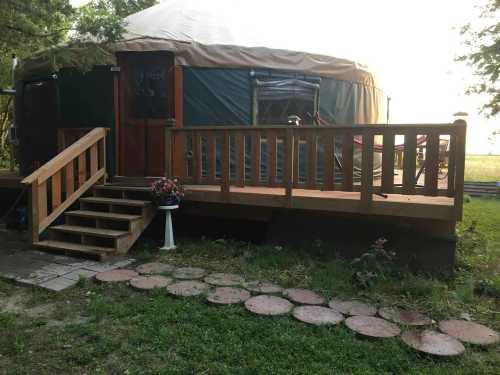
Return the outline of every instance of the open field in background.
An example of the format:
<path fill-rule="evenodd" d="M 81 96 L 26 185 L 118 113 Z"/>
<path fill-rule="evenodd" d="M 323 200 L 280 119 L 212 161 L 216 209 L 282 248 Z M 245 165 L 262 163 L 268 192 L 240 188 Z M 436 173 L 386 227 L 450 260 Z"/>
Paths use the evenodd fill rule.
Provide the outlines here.
<path fill-rule="evenodd" d="M 481 182 L 485 182 L 500 181 L 500 155 L 489 156 L 485 155 L 467 155 L 465 165 L 465 181 Z"/>
<path fill-rule="evenodd" d="M 467 344 L 467 352 L 460 358 L 442 360 L 419 354 L 405 346 L 399 339 L 367 340 L 358 337 L 344 326 L 314 327 L 299 323 L 289 316 L 272 318 L 253 316 L 241 306 L 221 307 L 211 306 L 202 298 L 179 299 L 170 297 L 163 290 L 147 293 L 135 291 L 124 285 L 105 285 L 82 280 L 76 287 L 58 294 L 17 286 L 0 280 L 0 310 L 7 307 L 7 312 L 0 313 L 0 374 L 282 374 L 471 374 L 497 374 L 500 364 L 499 347 L 473 348 Z M 267 247 L 224 239 L 182 239 L 176 252 L 158 254 L 156 244 L 142 242 L 131 255 L 141 262 L 157 259 L 179 266 L 185 265 L 200 266 L 215 271 L 240 273 L 247 278 L 274 281 L 286 286 L 308 287 L 329 297 L 358 297 L 380 305 L 395 304 L 416 308 L 438 320 L 468 314 L 476 320 L 500 331 L 500 200 L 473 198 L 464 204 L 465 218 L 458 228 L 459 240 L 457 272 L 453 277 L 442 279 L 406 273 L 390 273 L 370 290 L 359 290 L 352 281 L 352 270 L 348 262 L 336 257 L 334 247 L 319 241 L 300 249 Z"/>

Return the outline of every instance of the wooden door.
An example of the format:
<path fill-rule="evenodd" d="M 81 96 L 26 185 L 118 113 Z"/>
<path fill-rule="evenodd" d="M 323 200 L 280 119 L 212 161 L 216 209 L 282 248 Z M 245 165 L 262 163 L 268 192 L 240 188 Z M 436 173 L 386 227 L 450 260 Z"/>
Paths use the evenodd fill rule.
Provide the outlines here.
<path fill-rule="evenodd" d="M 120 98 L 120 174 L 127 176 L 160 176 L 164 174 L 164 129 L 168 118 L 173 118 L 174 94 L 173 79 L 174 75 L 173 54 L 165 52 L 132 52 L 118 54 L 119 64 L 121 69 L 119 86 Z"/>

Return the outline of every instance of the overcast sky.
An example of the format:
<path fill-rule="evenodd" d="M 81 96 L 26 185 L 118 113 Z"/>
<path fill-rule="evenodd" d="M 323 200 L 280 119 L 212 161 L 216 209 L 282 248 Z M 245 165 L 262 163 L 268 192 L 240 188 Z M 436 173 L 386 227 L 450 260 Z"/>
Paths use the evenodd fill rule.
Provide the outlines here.
<path fill-rule="evenodd" d="M 368 65 L 377 75 L 383 89 L 391 98 L 391 122 L 450 122 L 454 112 L 463 111 L 469 112 L 468 153 L 491 152 L 500 154 L 500 135 L 495 146 L 489 146 L 487 139 L 492 130 L 500 127 L 500 118 L 487 121 L 477 112 L 482 98 L 465 96 L 465 88 L 473 81 L 470 69 L 453 60 L 464 49 L 458 29 L 463 25 L 476 19 L 478 12 L 474 5 L 482 3 L 486 0 L 352 0 L 348 1 L 320 0 L 253 0 L 251 3 L 256 13 L 248 16 L 250 22 L 273 22 L 273 17 L 288 20 L 291 27 L 286 29 L 286 39 L 282 33 L 270 33 L 269 38 L 282 48 L 290 48 L 300 46 L 300 50 L 322 53 L 353 60 Z M 86 0 L 70 0 L 74 6 L 87 2 Z M 204 0 L 217 7 L 218 0 Z M 310 13 L 303 13 L 305 3 Z M 235 6 L 239 0 L 233 0 Z M 304 37 L 306 28 L 308 36 Z"/>

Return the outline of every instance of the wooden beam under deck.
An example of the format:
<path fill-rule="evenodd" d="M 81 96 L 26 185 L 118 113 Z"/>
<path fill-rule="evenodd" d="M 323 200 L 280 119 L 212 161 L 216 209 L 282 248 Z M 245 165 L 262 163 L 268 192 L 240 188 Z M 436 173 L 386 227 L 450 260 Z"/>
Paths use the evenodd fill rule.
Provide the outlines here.
<path fill-rule="evenodd" d="M 449 221 L 455 221 L 455 215 L 453 198 L 438 196 L 388 194 L 386 198 L 375 194 L 369 211 L 361 206 L 360 192 L 332 191 L 327 191 L 303 189 L 294 189 L 290 205 L 285 194 L 285 188 L 274 188 L 249 186 L 243 187 L 231 186 L 229 194 L 221 192 L 220 186 L 214 185 L 188 185 L 186 189 L 185 200 L 196 202 L 225 203 L 278 208 L 286 208 L 327 212 L 340 212 L 430 219 Z"/>

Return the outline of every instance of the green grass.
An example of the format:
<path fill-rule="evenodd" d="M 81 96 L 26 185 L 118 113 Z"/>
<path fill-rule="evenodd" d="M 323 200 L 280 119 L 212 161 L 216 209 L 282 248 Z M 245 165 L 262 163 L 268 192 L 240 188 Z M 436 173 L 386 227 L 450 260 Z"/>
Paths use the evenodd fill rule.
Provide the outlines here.
<path fill-rule="evenodd" d="M 249 314 L 242 306 L 218 307 L 209 305 L 201 298 L 176 299 L 161 291 L 143 293 L 132 290 L 125 285 L 104 285 L 93 282 L 81 282 L 73 289 L 57 294 L 17 287 L 0 281 L 0 297 L 25 292 L 28 306 L 51 303 L 57 306 L 52 316 L 33 319 L 22 315 L 0 314 L 0 374 L 291 374 L 496 374 L 500 365 L 498 346 L 482 349 L 469 346 L 463 357 L 443 360 L 419 354 L 406 347 L 399 339 L 368 340 L 357 337 L 343 325 L 331 327 L 313 327 L 295 321 L 290 317 L 260 317 Z M 456 275 L 443 281 L 423 275 L 396 275 L 381 281 L 370 291 L 357 290 L 351 281 L 352 269 L 336 257 L 328 245 L 315 244 L 309 249 L 281 249 L 225 240 L 191 240 L 181 242 L 177 251 L 160 256 L 152 249 L 143 249 L 134 255 L 144 261 L 159 259 L 178 265 L 202 266 L 211 270 L 241 273 L 248 279 L 266 279 L 287 286 L 301 286 L 311 288 L 327 296 L 357 296 L 379 304 L 395 302 L 421 310 L 437 320 L 447 317 L 456 317 L 465 312 L 475 319 L 500 331 L 500 294 L 495 294 L 500 256 L 500 201 L 473 199 L 465 205 L 465 221 L 459 225 L 459 260 Z M 89 317 L 88 323 L 54 327 L 47 324 L 54 320 L 76 315 Z M 487 292 L 476 287 L 482 282 L 491 283 Z"/>
<path fill-rule="evenodd" d="M 500 155 L 493 156 L 479 155 L 467 155 L 465 163 L 465 181 L 482 182 L 500 181 Z"/>

